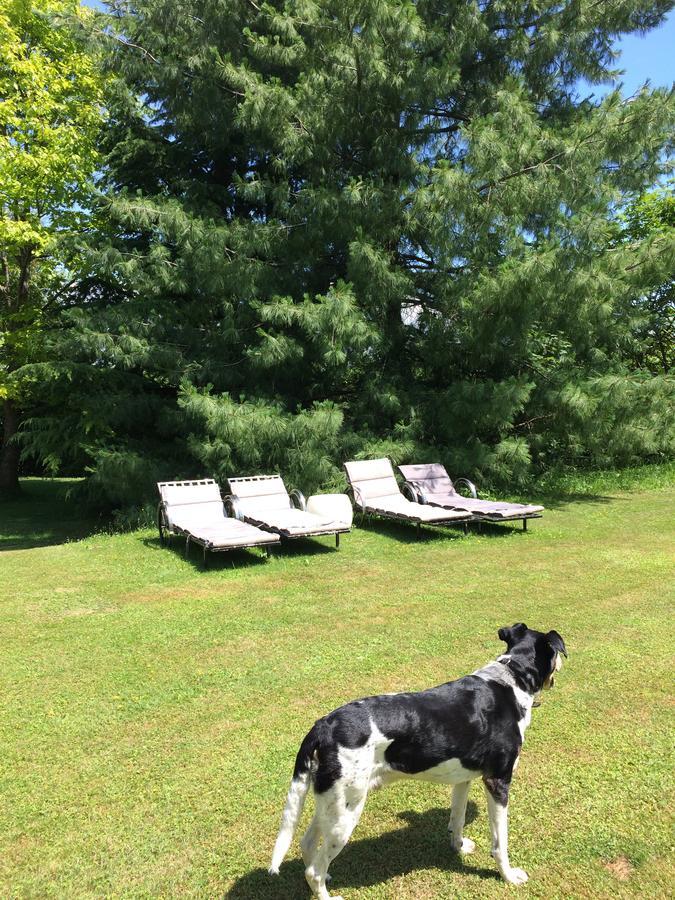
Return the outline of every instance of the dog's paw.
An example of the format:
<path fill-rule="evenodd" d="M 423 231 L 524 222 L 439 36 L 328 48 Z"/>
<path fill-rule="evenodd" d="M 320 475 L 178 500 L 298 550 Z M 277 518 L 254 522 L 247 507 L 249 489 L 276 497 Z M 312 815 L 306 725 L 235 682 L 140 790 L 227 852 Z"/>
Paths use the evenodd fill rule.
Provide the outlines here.
<path fill-rule="evenodd" d="M 476 845 L 474 841 L 468 838 L 464 837 L 461 845 L 458 849 L 458 852 L 463 855 L 468 855 L 474 852 L 476 848 Z"/>
<path fill-rule="evenodd" d="M 464 855 L 472 854 L 477 846 L 474 841 L 468 838 L 464 837 L 458 841 L 454 839 L 451 831 L 451 845 L 454 852 Z"/>
<path fill-rule="evenodd" d="M 519 868 L 512 868 L 502 873 L 503 878 L 510 884 L 521 885 L 528 881 L 528 876 L 526 872 Z"/>

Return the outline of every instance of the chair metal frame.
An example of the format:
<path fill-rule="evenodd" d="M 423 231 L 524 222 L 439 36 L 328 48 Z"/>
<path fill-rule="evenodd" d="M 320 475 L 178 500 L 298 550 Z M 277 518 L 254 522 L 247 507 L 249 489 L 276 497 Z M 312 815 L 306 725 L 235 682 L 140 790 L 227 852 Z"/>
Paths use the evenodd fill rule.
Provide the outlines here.
<path fill-rule="evenodd" d="M 157 509 L 157 523 L 160 545 L 167 546 L 170 535 L 185 537 L 185 544 L 184 557 L 188 559 L 191 542 L 202 547 L 204 568 L 208 566 L 207 552 L 216 553 L 242 549 L 265 548 L 266 557 L 270 557 L 270 547 L 279 543 L 277 539 L 253 543 L 246 541 L 225 546 L 219 546 L 192 533 L 189 530 L 176 525 L 169 520 L 167 509 L 167 504 L 164 499 L 160 499 Z M 184 487 L 217 484 L 214 479 L 194 479 L 192 480 L 170 481 L 157 482 L 161 497 L 161 487 Z M 187 505 L 200 505 L 200 501 L 190 501 Z"/>
<path fill-rule="evenodd" d="M 349 486 L 347 493 L 351 494 L 353 505 L 361 512 L 362 518 L 366 516 L 378 518 L 384 518 L 416 525 L 416 539 L 421 539 L 421 525 L 440 526 L 451 526 L 458 525 L 462 526 L 464 534 L 468 534 L 468 523 L 475 521 L 475 517 L 469 514 L 463 518 L 459 517 L 450 520 L 440 518 L 436 521 L 421 520 L 405 514 L 386 510 L 382 508 L 367 504 L 358 487 L 352 483 L 346 465 L 343 465 Z M 423 500 L 418 500 L 416 496 L 418 492 L 414 489 L 415 497 L 406 495 L 405 486 L 398 488 L 405 498 L 421 505 L 426 505 Z"/>
<path fill-rule="evenodd" d="M 473 511 L 471 521 L 476 522 L 480 528 L 481 524 L 487 522 L 494 524 L 505 524 L 522 520 L 522 530 L 527 533 L 527 521 L 531 519 L 542 518 L 544 514 L 537 512 L 522 515 L 516 514 L 506 517 L 493 513 L 484 513 Z M 448 510 L 455 509 L 462 510 L 449 504 L 436 503 L 427 496 L 420 487 L 420 483 L 413 480 L 406 480 L 402 487 L 402 492 L 415 502 Z M 456 479 L 451 479 L 453 487 L 464 485 L 469 489 L 472 499 L 479 499 L 476 485 L 469 478 L 461 477 Z"/>
<path fill-rule="evenodd" d="M 298 532 L 290 532 L 286 529 L 272 524 L 245 512 L 242 508 L 242 499 L 234 491 L 224 497 L 225 508 L 229 515 L 267 531 L 277 534 L 282 538 L 288 540 L 334 535 L 336 550 L 340 545 L 340 535 L 351 532 L 351 526 L 339 529 L 321 529 Z M 282 477 L 278 474 L 237 477 L 228 480 L 227 484 L 230 489 L 240 483 L 264 482 L 279 479 L 284 488 L 289 501 L 289 508 L 307 512 L 306 500 L 302 492 L 295 488 L 288 492 Z"/>

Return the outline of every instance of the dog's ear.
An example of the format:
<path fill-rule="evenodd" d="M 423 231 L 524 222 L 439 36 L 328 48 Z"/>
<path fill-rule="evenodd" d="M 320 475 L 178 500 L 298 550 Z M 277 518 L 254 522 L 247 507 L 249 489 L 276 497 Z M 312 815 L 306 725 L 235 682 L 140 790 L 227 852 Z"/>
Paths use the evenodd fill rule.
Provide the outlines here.
<path fill-rule="evenodd" d="M 546 637 L 553 650 L 557 653 L 562 653 L 567 659 L 568 655 L 562 636 L 556 631 L 552 630 L 547 633 Z"/>
<path fill-rule="evenodd" d="M 515 644 L 518 639 L 522 638 L 527 631 L 527 626 L 523 623 L 515 623 L 513 626 L 500 628 L 498 632 L 498 636 L 500 640 L 504 641 L 509 649 Z"/>

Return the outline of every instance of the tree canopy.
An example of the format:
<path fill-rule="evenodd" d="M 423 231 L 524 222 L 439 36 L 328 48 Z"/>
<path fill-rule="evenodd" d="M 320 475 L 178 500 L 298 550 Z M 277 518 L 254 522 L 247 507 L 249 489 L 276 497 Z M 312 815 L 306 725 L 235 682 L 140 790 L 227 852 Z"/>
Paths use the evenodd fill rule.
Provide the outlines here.
<path fill-rule="evenodd" d="M 14 441 L 23 405 L 27 402 L 28 384 L 17 375 L 20 368 L 36 358 L 36 341 L 55 307 L 55 293 L 62 274 L 63 254 L 56 250 L 60 237 L 81 228 L 90 191 L 90 178 L 97 162 L 96 134 L 102 118 L 102 77 L 91 54 L 78 42 L 72 29 L 59 24 L 57 17 L 87 17 L 74 0 L 9 0 L 0 6 L 0 398 L 2 402 L 3 440 L 0 450 L 0 492 L 17 489 L 19 448 Z"/>
<path fill-rule="evenodd" d="M 675 366 L 675 283 L 671 271 L 662 283 L 649 286 L 644 294 L 632 298 L 627 314 L 634 317 L 633 340 L 633 359 L 636 367 L 649 371 L 655 375 L 670 374 Z M 656 244 L 661 243 L 667 253 L 669 239 L 675 228 L 675 197 L 670 189 L 649 191 L 629 206 L 625 216 L 626 227 L 622 230 L 622 239 L 632 241 L 642 241 L 649 237 Z"/>
<path fill-rule="evenodd" d="M 39 370 L 45 383 L 40 414 L 26 436 L 26 449 L 57 466 L 85 452 L 92 474 L 90 485 L 113 503 L 146 495 L 155 476 L 238 473 L 279 466 L 306 489 L 339 482 L 339 464 L 346 456 L 388 454 L 396 460 L 438 458 L 453 470 L 514 484 L 555 463 L 618 464 L 673 450 L 673 381 L 634 356 L 639 330 L 632 304 L 672 278 L 673 228 L 622 236 L 621 210 L 652 187 L 669 167 L 675 110 L 673 91 L 646 88 L 627 100 L 616 89 L 599 98 L 583 88 L 612 78 L 617 35 L 656 27 L 672 4 L 626 0 L 618 3 L 428 0 L 188 0 L 180 4 L 115 0 L 95 24 L 111 72 L 99 228 L 82 248 L 83 274 L 55 342 L 52 363 Z"/>

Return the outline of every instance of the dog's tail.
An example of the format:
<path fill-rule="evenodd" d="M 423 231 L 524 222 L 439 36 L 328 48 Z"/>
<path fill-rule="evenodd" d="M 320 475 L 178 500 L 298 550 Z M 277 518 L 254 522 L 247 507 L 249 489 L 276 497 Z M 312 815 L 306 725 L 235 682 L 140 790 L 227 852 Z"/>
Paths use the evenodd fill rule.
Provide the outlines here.
<path fill-rule="evenodd" d="M 282 815 L 280 828 L 276 841 L 269 870 L 269 874 L 278 874 L 280 865 L 288 851 L 303 809 L 306 797 L 312 778 L 313 763 L 319 744 L 319 730 L 316 723 L 304 739 L 297 754 L 293 776 Z"/>

